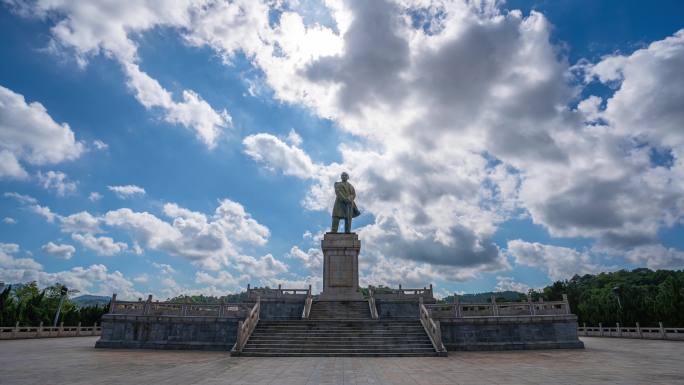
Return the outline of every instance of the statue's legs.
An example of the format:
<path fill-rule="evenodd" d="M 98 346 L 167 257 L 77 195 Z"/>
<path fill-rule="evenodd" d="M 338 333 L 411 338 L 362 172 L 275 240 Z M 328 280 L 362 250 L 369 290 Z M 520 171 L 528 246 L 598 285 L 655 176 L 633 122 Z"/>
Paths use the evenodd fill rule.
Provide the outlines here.
<path fill-rule="evenodd" d="M 331 233 L 337 233 L 338 231 L 340 219 L 343 219 L 345 223 L 344 227 L 345 229 L 345 233 L 350 233 L 351 231 L 351 223 L 352 221 L 350 217 L 339 217 L 333 216 L 332 219 Z"/>
<path fill-rule="evenodd" d="M 331 233 L 337 233 L 339 225 L 340 217 L 333 216 L 332 219 Z"/>

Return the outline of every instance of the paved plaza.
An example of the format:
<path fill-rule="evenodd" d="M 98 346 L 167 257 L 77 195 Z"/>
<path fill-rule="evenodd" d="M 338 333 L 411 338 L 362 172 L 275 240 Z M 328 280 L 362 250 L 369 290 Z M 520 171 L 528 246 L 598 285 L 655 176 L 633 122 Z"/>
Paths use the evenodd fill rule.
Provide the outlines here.
<path fill-rule="evenodd" d="M 119 350 L 93 349 L 96 337 L 0 341 L 0 385 L 118 384 L 167 384 L 172 385 L 217 384 L 281 385 L 294 384 L 423 384 L 427 385 L 456 384 L 684 384 L 684 342 L 657 341 L 599 338 L 583 338 L 586 350 L 556 350 L 501 352 L 451 352 L 448 358 L 250 358 L 230 357 L 228 353 L 185 351 Z"/>

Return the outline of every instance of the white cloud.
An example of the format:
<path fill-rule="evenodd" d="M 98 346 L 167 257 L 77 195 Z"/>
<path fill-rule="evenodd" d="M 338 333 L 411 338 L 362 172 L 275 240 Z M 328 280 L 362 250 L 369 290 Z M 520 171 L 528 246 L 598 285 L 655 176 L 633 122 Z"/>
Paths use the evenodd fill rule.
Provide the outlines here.
<path fill-rule="evenodd" d="M 0 178 L 4 178 L 23 179 L 27 179 L 29 175 L 20 164 L 16 157 L 12 152 L 5 150 L 0 150 Z"/>
<path fill-rule="evenodd" d="M 143 273 L 133 278 L 132 281 L 136 283 L 142 283 L 142 284 L 150 282 L 149 281 L 149 275 L 145 273 Z"/>
<path fill-rule="evenodd" d="M 235 290 L 240 288 L 242 286 L 239 279 L 235 277 L 229 272 L 223 270 L 218 272 L 215 276 L 203 271 L 197 271 L 195 275 L 195 282 L 199 284 L 214 286 L 222 288 L 227 288 Z"/>
<path fill-rule="evenodd" d="M 24 204 L 29 205 L 37 204 L 38 202 L 36 199 L 30 196 L 21 194 L 14 192 L 5 192 L 3 196 L 14 199 L 20 203 Z"/>
<path fill-rule="evenodd" d="M 16 258 L 11 255 L 19 252 L 20 248 L 18 244 L 10 243 L 0 243 L 0 280 L 7 282 L 16 282 L 18 280 L 2 279 L 3 271 L 8 272 L 13 270 L 32 269 L 42 269 L 42 266 L 34 260 L 30 258 Z"/>
<path fill-rule="evenodd" d="M 63 196 L 75 193 L 77 188 L 76 182 L 69 181 L 67 176 L 65 173 L 57 171 L 47 171 L 46 173 L 38 172 L 36 176 L 42 187 L 47 190 L 55 190 L 58 196 Z"/>
<path fill-rule="evenodd" d="M 224 198 L 219 204 L 211 218 L 204 214 L 186 209 L 172 203 L 164 204 L 164 214 L 173 220 L 170 223 L 162 220 L 152 214 L 145 212 L 135 212 L 127 208 L 110 211 L 104 215 L 104 222 L 109 226 L 125 229 L 143 247 L 166 252 L 171 255 L 182 256 L 205 268 L 215 270 L 237 260 L 243 245 L 265 245 L 270 234 L 269 230 L 252 218 L 239 203 Z"/>
<path fill-rule="evenodd" d="M 93 215 L 86 211 L 82 211 L 65 217 L 60 217 L 60 227 L 62 232 L 75 233 L 73 232 L 84 233 L 97 233 L 102 232 L 99 226 L 102 220 L 101 218 L 93 216 Z"/>
<path fill-rule="evenodd" d="M 318 175 L 318 167 L 315 165 L 307 154 L 295 145 L 289 145 L 272 135 L 264 133 L 247 136 L 243 141 L 245 148 L 245 153 L 255 160 L 260 162 L 270 169 L 277 169 L 281 171 L 286 175 L 296 176 L 303 179 L 314 178 Z"/>
<path fill-rule="evenodd" d="M 3 219 L 3 223 L 10 225 L 16 224 L 17 222 L 14 218 L 10 217 L 6 217 Z"/>
<path fill-rule="evenodd" d="M 523 283 L 517 282 L 514 278 L 505 276 L 497 276 L 496 278 L 497 282 L 494 291 L 498 292 L 509 291 L 514 291 L 522 293 L 527 293 L 530 288 L 529 286 Z"/>
<path fill-rule="evenodd" d="M 71 238 L 80 243 L 85 248 L 93 251 L 100 256 L 112 256 L 127 250 L 128 246 L 126 243 L 120 242 L 115 242 L 112 237 L 103 236 L 97 237 L 91 234 L 81 234 L 75 233 L 71 235 Z"/>
<path fill-rule="evenodd" d="M 297 246 L 293 246 L 290 250 L 286 255 L 286 258 L 294 259 L 299 261 L 314 275 L 322 273 L 323 267 L 323 256 L 322 251 L 318 248 L 309 248 L 306 252 L 302 250 Z"/>
<path fill-rule="evenodd" d="M 164 275 L 168 275 L 175 274 L 176 270 L 170 265 L 161 263 L 153 262 L 152 264 L 155 268 L 159 269 L 159 272 Z"/>
<path fill-rule="evenodd" d="M 554 281 L 558 280 L 569 279 L 574 275 L 595 274 L 613 269 L 613 268 L 601 265 L 595 261 L 590 254 L 581 252 L 571 248 L 547 245 L 534 242 L 528 242 L 520 240 L 513 240 L 508 242 L 507 249 L 508 254 L 515 258 L 517 264 L 534 267 L 547 271 L 549 278 Z"/>
<path fill-rule="evenodd" d="M 75 252 L 75 248 L 71 245 L 65 244 L 56 244 L 52 242 L 48 242 L 48 243 L 42 246 L 41 249 L 44 253 L 63 259 L 67 260 L 71 258 Z"/>
<path fill-rule="evenodd" d="M 75 139 L 74 134 L 67 123 L 59 124 L 52 119 L 43 105 L 37 102 L 27 103 L 24 96 L 4 87 L 0 86 L 0 177 L 7 177 L 23 179 L 27 178 L 28 174 L 21 165 L 19 161 L 34 165 L 41 165 L 54 164 L 79 158 L 84 149 L 83 144 Z"/>
<path fill-rule="evenodd" d="M 88 197 L 88 199 L 92 202 L 96 202 L 102 199 L 103 198 L 102 194 L 101 194 L 97 192 L 91 192 Z"/>
<path fill-rule="evenodd" d="M 130 36 L 137 36 L 156 27 L 169 27 L 181 30 L 190 26 L 194 15 L 206 7 L 189 0 L 180 1 L 160 7 L 156 1 L 129 2 L 114 8 L 106 1 L 94 1 L 87 4 L 80 2 L 56 2 L 42 0 L 23 5 L 22 16 L 32 16 L 47 19 L 56 23 L 51 30 L 54 40 L 52 46 L 57 52 L 66 49 L 72 49 L 80 66 L 85 66 L 90 56 L 101 54 L 117 60 L 123 68 L 127 78 L 127 83 L 138 101 L 147 109 L 157 109 L 162 112 L 164 120 L 176 124 L 180 124 L 194 131 L 197 137 L 210 148 L 214 147 L 223 129 L 231 126 L 230 117 L 226 111 L 216 111 L 204 100 L 192 90 L 182 90 L 182 101 L 174 101 L 170 92 L 162 87 L 159 82 L 140 70 L 136 44 Z"/>
<path fill-rule="evenodd" d="M 101 140 L 94 140 L 92 143 L 94 147 L 98 150 L 107 150 L 109 147 L 110 146 Z"/>
<path fill-rule="evenodd" d="M 125 199 L 130 198 L 136 196 L 141 196 L 146 194 L 145 189 L 136 185 L 123 185 L 119 186 L 107 186 L 108 189 L 113 192 L 121 199 Z"/>

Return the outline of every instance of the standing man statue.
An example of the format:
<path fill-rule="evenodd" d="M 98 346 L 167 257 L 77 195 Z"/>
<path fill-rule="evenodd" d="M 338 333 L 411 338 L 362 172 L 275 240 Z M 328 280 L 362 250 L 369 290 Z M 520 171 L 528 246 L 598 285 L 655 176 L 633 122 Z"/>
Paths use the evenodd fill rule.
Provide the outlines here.
<path fill-rule="evenodd" d="M 337 233 L 340 219 L 345 219 L 345 233 L 350 233 L 352 218 L 359 216 L 360 212 L 357 207 L 354 201 L 355 197 L 356 197 L 354 188 L 348 181 L 349 177 L 347 173 L 343 172 L 341 175 L 341 182 L 335 182 L 334 186 L 336 198 L 332 214 L 332 225 L 331 232 Z"/>

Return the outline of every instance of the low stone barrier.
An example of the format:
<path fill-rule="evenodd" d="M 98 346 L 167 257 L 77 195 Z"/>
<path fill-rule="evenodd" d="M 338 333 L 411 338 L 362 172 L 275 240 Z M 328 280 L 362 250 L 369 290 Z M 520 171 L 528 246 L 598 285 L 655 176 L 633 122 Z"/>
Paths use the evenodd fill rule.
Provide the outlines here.
<path fill-rule="evenodd" d="M 664 327 L 661 321 L 658 327 L 641 327 L 638 322 L 634 327 L 623 326 L 618 323 L 615 327 L 604 327 L 601 322 L 598 327 L 587 327 L 585 323 L 582 327 L 578 327 L 578 335 L 582 336 L 599 337 L 625 338 L 646 339 L 677 340 L 684 341 L 684 328 L 680 328 Z"/>
<path fill-rule="evenodd" d="M 577 328 L 577 318 L 573 315 L 553 315 L 551 316 L 501 316 L 458 318 L 439 318 L 443 343 L 448 351 L 512 350 L 584 348 L 584 344 L 578 339 Z"/>
<path fill-rule="evenodd" d="M 448 351 L 471 350 L 513 350 L 583 348 L 584 344 L 578 338 L 577 318 L 571 311 L 565 294 L 562 301 L 540 302 L 498 302 L 493 296 L 490 303 L 459 303 L 457 295 L 454 304 L 435 304 L 425 305 L 432 318 L 440 324 L 443 344 Z"/>
<path fill-rule="evenodd" d="M 101 334 L 101 327 L 96 324 L 92 326 L 81 326 L 80 322 L 77 326 L 64 326 L 63 323 L 56 327 L 45 327 L 42 323 L 38 326 L 21 326 L 17 323 L 14 327 L 0 327 L 0 340 L 17 339 L 42 338 L 70 337 L 89 336 L 96 336 Z"/>

